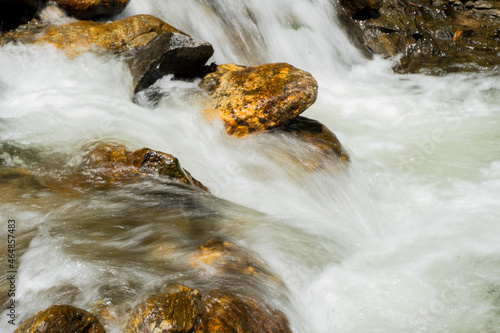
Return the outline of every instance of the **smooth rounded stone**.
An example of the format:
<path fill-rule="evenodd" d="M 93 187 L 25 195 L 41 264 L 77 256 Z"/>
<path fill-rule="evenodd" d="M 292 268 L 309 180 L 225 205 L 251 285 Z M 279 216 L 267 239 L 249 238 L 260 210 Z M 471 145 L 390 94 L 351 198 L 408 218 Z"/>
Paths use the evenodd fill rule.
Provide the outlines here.
<path fill-rule="evenodd" d="M 292 333 L 287 317 L 282 312 L 272 309 L 266 305 L 258 302 L 257 300 L 249 298 L 242 298 L 221 292 L 215 291 L 204 297 L 202 314 L 194 333 L 225 333 L 242 332 L 265 333 Z"/>
<path fill-rule="evenodd" d="M 385 57 L 403 56 L 393 70 L 400 73 L 420 73 L 437 74 L 466 71 L 482 71 L 494 68 L 500 63 L 500 45 L 498 41 L 500 28 L 500 2 L 442 1 L 416 0 L 412 1 L 398 0 L 339 0 L 339 18 L 350 38 L 369 58 L 373 54 L 379 54 Z"/>
<path fill-rule="evenodd" d="M 86 333 L 105 333 L 104 329 L 95 316 L 84 310 L 67 305 L 54 305 L 44 310 L 39 312 L 22 323 L 13 333 L 29 333 L 52 332 L 63 332 Z"/>
<path fill-rule="evenodd" d="M 138 305 L 133 309 L 128 322 L 124 330 L 125 333 L 165 333 L 169 332 L 184 333 L 190 333 L 194 329 L 201 311 L 202 301 L 200 291 L 180 285 L 173 285 L 168 288 L 166 293 L 153 296 Z"/>
<path fill-rule="evenodd" d="M 19 26 L 27 23 L 34 17 L 36 13 L 41 7 L 42 3 L 38 0 L 0 0 L 0 32 L 12 30 Z"/>
<path fill-rule="evenodd" d="M 131 0 L 49 0 L 57 5 L 61 8 L 70 16 L 83 20 L 114 16 L 122 12 Z"/>
<path fill-rule="evenodd" d="M 298 116 L 315 102 L 317 95 L 317 82 L 311 74 L 285 63 L 274 63 L 251 67 L 244 67 L 233 64 L 218 65 L 215 72 L 205 75 L 199 86 L 206 90 L 213 100 L 214 113 L 223 120 L 227 133 L 239 137 L 254 133 L 262 132 L 281 125 Z"/>

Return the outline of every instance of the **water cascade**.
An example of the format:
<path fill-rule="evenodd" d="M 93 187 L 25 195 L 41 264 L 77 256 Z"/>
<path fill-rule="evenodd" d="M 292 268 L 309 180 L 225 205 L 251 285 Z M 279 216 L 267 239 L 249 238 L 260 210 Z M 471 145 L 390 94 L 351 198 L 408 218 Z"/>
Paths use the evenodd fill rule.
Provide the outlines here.
<path fill-rule="evenodd" d="M 9 44 L 0 48 L 0 160 L 3 168 L 0 183 L 0 266 L 2 270 L 0 332 L 11 332 L 16 328 L 8 323 L 8 220 L 15 219 L 16 259 L 15 293 L 17 324 L 52 304 L 69 304 L 88 310 L 106 308 L 110 317 L 121 318 L 132 305 L 167 283 L 178 282 L 204 290 L 225 288 L 236 293 L 253 293 L 287 315 L 294 332 L 500 332 L 500 135 L 500 80 L 498 71 L 434 76 L 419 74 L 393 74 L 394 59 L 364 59 L 337 24 L 336 2 L 327 0 L 132 0 L 120 17 L 149 13 L 197 38 L 210 42 L 216 51 L 210 62 L 250 65 L 284 61 L 312 73 L 319 83 L 318 100 L 303 115 L 320 121 L 336 134 L 352 159 L 347 170 L 332 160 L 317 170 L 301 162 L 313 147 L 280 134 L 266 133 L 239 139 L 227 135 L 220 122 L 207 121 L 199 109 L 204 95 L 197 82 L 183 82 L 164 77 L 154 85 L 162 96 L 155 107 L 131 102 L 132 76 L 121 59 L 86 53 L 71 60 L 51 46 Z M 67 171 L 80 163 L 87 148 L 96 142 L 115 142 L 133 150 L 147 147 L 177 156 L 183 167 L 210 189 L 211 195 L 154 179 L 120 187 L 79 193 L 51 191 L 38 186 L 38 177 L 64 178 Z M 260 256 L 283 283 L 254 283 L 250 280 L 227 280 L 208 268 L 189 266 L 189 260 L 203 242 L 213 237 L 225 237 Z M 108 322 L 107 332 L 121 332 L 125 318 Z M 12 176 L 11 171 L 23 169 L 31 174 Z"/>

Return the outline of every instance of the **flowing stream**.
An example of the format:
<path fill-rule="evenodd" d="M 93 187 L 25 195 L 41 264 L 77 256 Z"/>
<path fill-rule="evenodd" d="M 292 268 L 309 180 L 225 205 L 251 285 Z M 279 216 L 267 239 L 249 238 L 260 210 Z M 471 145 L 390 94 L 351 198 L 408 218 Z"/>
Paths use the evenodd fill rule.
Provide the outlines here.
<path fill-rule="evenodd" d="M 294 332 L 500 332 L 500 72 L 437 76 L 393 74 L 391 60 L 365 60 L 351 44 L 337 22 L 334 2 L 327 0 L 133 0 L 121 17 L 149 13 L 214 46 L 216 63 L 258 64 L 283 61 L 311 72 L 319 82 L 319 100 L 302 115 L 321 121 L 336 134 L 352 159 L 346 171 L 330 160 L 318 171 L 308 165 L 307 155 L 315 148 L 281 134 L 265 134 L 239 139 L 227 136 L 220 122 L 206 120 L 201 111 L 204 95 L 195 82 L 176 82 L 165 76 L 155 86 L 165 95 L 154 109 L 132 103 L 132 79 L 124 63 L 115 58 L 86 54 L 71 60 L 52 47 L 9 45 L 0 48 L 0 159 L 3 168 L 0 183 L 0 270 L 1 332 L 12 332 L 16 327 L 8 323 L 8 279 L 7 220 L 16 220 L 16 325 L 51 304 L 70 304 L 90 311 L 103 306 L 116 318 L 105 325 L 108 332 L 121 332 L 128 308 L 169 282 L 179 282 L 204 290 L 222 287 L 256 295 L 287 314 Z M 80 162 L 87 146 L 95 142 L 117 142 L 132 150 L 147 147 L 175 155 L 189 172 L 211 190 L 213 196 L 156 180 L 82 193 L 57 192 L 37 186 L 37 176 L 59 177 Z M 232 280 L 206 269 L 189 266 L 189 259 L 207 238 L 221 235 L 258 254 L 283 281 L 285 285 L 260 285 L 249 280 Z M 36 176 L 9 177 L 5 170 L 24 169 Z"/>

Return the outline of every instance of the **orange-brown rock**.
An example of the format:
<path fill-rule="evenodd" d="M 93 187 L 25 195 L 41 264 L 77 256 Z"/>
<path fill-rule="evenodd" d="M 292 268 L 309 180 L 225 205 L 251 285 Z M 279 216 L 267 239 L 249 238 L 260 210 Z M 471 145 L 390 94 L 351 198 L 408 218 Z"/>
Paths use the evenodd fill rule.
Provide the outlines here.
<path fill-rule="evenodd" d="M 108 51 L 121 52 L 133 50 L 144 46 L 157 36 L 163 34 L 170 32 L 185 34 L 161 20 L 151 15 L 137 15 L 109 23 L 88 21 L 80 21 L 60 26 L 53 26 L 47 29 L 44 36 L 38 39 L 38 43 L 50 43 L 70 54 L 77 55 L 83 52 L 97 49 Z"/>
<path fill-rule="evenodd" d="M 194 186 L 208 192 L 209 190 L 202 183 L 197 180 L 186 170 L 182 168 L 177 158 L 169 154 L 145 148 L 140 149 L 133 152 L 128 151 L 125 147 L 118 145 L 114 145 L 98 144 L 90 150 L 85 158 L 83 167 L 95 170 L 94 176 L 91 180 L 103 184 L 108 184 L 129 179 L 135 176 L 157 175 L 175 181 Z"/>
<path fill-rule="evenodd" d="M 215 332 L 220 333 L 246 332 L 261 333 L 287 333 L 292 332 L 289 325 L 288 320 L 282 312 L 272 309 L 265 305 L 261 304 L 256 299 L 244 299 L 236 296 L 218 292 L 211 292 L 204 300 L 201 318 L 194 332 L 197 333 L 211 333 Z"/>
<path fill-rule="evenodd" d="M 69 15 L 79 19 L 92 19 L 112 16 L 121 13 L 126 7 L 131 0 L 49 0 L 55 3 Z"/>
<path fill-rule="evenodd" d="M 124 331 L 126 333 L 165 333 L 169 332 L 186 333 L 192 332 L 196 324 L 201 311 L 201 296 L 200 291 L 180 285 L 169 286 L 167 293 L 151 297 L 145 301 L 136 306 L 132 312 Z"/>
<path fill-rule="evenodd" d="M 283 285 L 282 279 L 267 268 L 265 263 L 255 254 L 251 251 L 240 247 L 236 244 L 228 240 L 218 237 L 209 240 L 199 248 L 195 254 L 190 258 L 189 262 L 191 266 L 205 269 L 208 267 L 215 270 L 216 274 L 220 275 L 224 274 L 230 277 L 247 276 L 255 277 L 259 279 L 263 279 L 278 285 Z"/>
<path fill-rule="evenodd" d="M 219 65 L 214 72 L 205 76 L 200 85 L 213 98 L 215 113 L 223 120 L 227 133 L 240 137 L 253 133 L 262 132 L 281 125 L 296 117 L 304 111 L 315 102 L 317 95 L 317 82 L 311 74 L 285 63 L 276 63 L 250 67 L 243 67 L 233 64 Z"/>
<path fill-rule="evenodd" d="M 52 332 L 105 333 L 104 329 L 95 316 L 84 310 L 67 305 L 54 305 L 44 310 L 39 312 L 22 323 L 14 332 L 17 333 L 29 333 Z"/>
<path fill-rule="evenodd" d="M 349 156 L 334 133 L 333 133 L 324 125 L 318 121 L 300 116 L 285 124 L 282 128 L 277 129 L 277 131 L 282 131 L 291 134 L 304 141 L 309 143 L 318 149 L 323 158 L 328 158 L 335 157 L 344 162 L 349 162 Z"/>

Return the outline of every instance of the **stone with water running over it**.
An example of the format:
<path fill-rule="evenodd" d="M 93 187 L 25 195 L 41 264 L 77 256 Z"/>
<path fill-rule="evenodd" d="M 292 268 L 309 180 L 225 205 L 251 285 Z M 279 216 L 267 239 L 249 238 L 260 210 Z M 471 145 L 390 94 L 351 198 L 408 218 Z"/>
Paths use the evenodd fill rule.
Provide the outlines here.
<path fill-rule="evenodd" d="M 112 16 L 121 13 L 126 7 L 131 0 L 49 0 L 55 3 L 61 8 L 70 16 L 80 19 L 92 19 Z"/>
<path fill-rule="evenodd" d="M 53 305 L 46 309 L 37 313 L 22 323 L 13 333 L 28 333 L 51 332 L 76 332 L 99 333 L 105 333 L 104 329 L 95 316 L 84 310 L 67 305 Z"/>
<path fill-rule="evenodd" d="M 311 74 L 285 63 L 275 63 L 249 67 L 245 67 L 232 64 L 219 65 L 214 72 L 206 75 L 199 85 L 206 90 L 213 100 L 214 104 L 214 113 L 223 120 L 227 133 L 239 137 L 254 133 L 262 132 L 281 125 L 298 116 L 316 101 L 318 87 L 317 82 Z"/>

